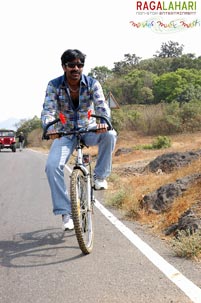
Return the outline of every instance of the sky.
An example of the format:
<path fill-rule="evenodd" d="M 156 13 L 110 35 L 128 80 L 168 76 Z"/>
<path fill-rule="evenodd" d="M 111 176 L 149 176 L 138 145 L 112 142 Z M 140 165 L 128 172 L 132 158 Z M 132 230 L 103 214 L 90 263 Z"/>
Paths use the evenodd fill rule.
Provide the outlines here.
<path fill-rule="evenodd" d="M 146 10 L 137 11 L 136 6 L 137 0 L 76 0 L 72 1 L 66 0 L 7 0 L 1 2 L 0 17 L 0 38 L 1 42 L 0 55 L 1 104 L 0 117 L 0 122 L 13 117 L 20 119 L 30 119 L 36 116 L 40 117 L 46 88 L 49 81 L 63 74 L 60 58 L 64 50 L 77 48 L 87 55 L 84 70 L 85 74 L 97 66 L 105 66 L 112 69 L 115 62 L 123 61 L 125 54 L 134 54 L 143 59 L 152 58 L 161 47 L 162 43 L 166 43 L 170 40 L 184 45 L 183 54 L 192 53 L 197 57 L 201 55 L 200 37 L 201 31 L 201 4 L 197 1 L 196 13 L 188 15 L 159 16 L 157 10 L 149 11 L 153 13 L 148 15 Z M 181 27 L 181 22 L 193 25 L 189 28 Z M 161 1 L 168 4 L 169 0 Z M 172 28 L 167 26 L 174 23 Z M 155 26 L 148 26 L 154 22 Z M 167 25 L 166 29 L 162 24 Z M 196 19 L 198 23 L 193 23 Z M 138 27 L 133 25 L 138 23 Z"/>

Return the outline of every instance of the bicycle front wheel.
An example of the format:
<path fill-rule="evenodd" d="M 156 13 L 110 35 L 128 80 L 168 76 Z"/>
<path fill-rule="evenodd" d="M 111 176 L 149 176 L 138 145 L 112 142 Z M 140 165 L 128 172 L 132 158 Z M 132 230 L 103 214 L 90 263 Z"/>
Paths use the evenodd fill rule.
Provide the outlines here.
<path fill-rule="evenodd" d="M 71 201 L 72 215 L 74 223 L 75 232 L 79 246 L 81 250 L 84 254 L 88 254 L 92 251 L 93 245 L 93 235 L 94 237 L 93 230 L 92 214 L 91 195 L 91 189 L 88 183 L 88 176 L 85 176 L 82 170 L 77 168 L 73 170 L 71 177 L 70 191 L 71 195 Z"/>

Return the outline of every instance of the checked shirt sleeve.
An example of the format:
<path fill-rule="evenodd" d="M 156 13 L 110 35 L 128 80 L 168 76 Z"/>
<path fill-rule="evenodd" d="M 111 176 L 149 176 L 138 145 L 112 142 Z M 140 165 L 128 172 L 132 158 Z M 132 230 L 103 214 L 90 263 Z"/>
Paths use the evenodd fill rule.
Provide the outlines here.
<path fill-rule="evenodd" d="M 108 104 L 105 99 L 102 88 L 99 82 L 97 81 L 95 81 L 93 88 L 93 96 L 95 111 L 97 115 L 107 116 L 105 117 L 110 118 L 111 114 L 110 108 L 109 108 Z"/>
<path fill-rule="evenodd" d="M 41 113 L 41 116 L 42 126 L 45 127 L 47 123 L 51 122 L 52 121 L 56 118 L 57 112 L 57 93 L 56 89 L 51 82 L 49 82 L 46 90 L 46 94 L 45 99 L 43 105 L 43 109 Z"/>

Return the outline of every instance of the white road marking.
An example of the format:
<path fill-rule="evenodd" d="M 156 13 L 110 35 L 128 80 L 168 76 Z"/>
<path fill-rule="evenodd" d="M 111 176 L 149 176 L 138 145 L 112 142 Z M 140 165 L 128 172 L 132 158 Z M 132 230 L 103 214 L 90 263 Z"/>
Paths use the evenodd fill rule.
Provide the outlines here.
<path fill-rule="evenodd" d="M 191 299 L 193 303 L 201 303 L 201 289 L 197 286 L 191 281 L 187 278 L 173 266 L 169 263 L 162 257 L 156 252 L 145 242 L 143 240 L 127 227 L 119 220 L 108 210 L 96 199 L 95 205 L 104 216 L 124 235 L 134 246 L 140 250 L 143 255 L 147 257 L 147 259 L 153 263 L 160 271 L 180 289 Z M 70 167 L 66 165 L 66 169 L 71 173 L 72 171 Z"/>
<path fill-rule="evenodd" d="M 201 303 L 201 289 L 183 275 L 175 268 L 156 252 L 146 243 L 132 231 L 128 228 L 120 221 L 109 211 L 96 199 L 95 205 L 106 218 L 136 247 L 163 273 L 187 295 L 191 299 L 193 303 Z"/>

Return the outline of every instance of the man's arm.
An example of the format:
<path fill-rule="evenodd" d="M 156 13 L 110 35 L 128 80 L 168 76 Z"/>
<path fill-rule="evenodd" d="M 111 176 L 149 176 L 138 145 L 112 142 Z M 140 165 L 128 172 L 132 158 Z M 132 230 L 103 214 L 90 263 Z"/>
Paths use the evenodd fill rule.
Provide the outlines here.
<path fill-rule="evenodd" d="M 94 82 L 93 89 L 93 97 L 95 112 L 96 114 L 102 116 L 100 115 L 105 116 L 110 119 L 111 115 L 111 112 L 107 102 L 106 103 L 105 97 L 103 93 L 103 90 L 101 85 L 97 80 Z M 104 123 L 104 121 L 100 121 L 103 123 Z"/>
<path fill-rule="evenodd" d="M 93 94 L 94 103 L 95 111 L 96 114 L 102 116 L 106 116 L 109 120 L 111 117 L 111 112 L 109 107 L 105 99 L 105 98 L 101 84 L 97 81 L 95 81 L 93 89 L 94 93 Z M 107 125 L 104 120 L 101 120 L 99 124 L 97 124 L 97 129 L 100 129 L 96 132 L 99 133 L 103 133 L 107 131 Z"/>
<path fill-rule="evenodd" d="M 47 87 L 46 92 L 45 99 L 43 105 L 43 109 L 41 113 L 41 117 L 42 125 L 44 128 L 47 124 L 48 123 L 52 121 L 56 118 L 57 110 L 57 95 L 55 87 L 53 86 L 51 82 L 49 82 Z"/>

